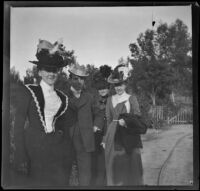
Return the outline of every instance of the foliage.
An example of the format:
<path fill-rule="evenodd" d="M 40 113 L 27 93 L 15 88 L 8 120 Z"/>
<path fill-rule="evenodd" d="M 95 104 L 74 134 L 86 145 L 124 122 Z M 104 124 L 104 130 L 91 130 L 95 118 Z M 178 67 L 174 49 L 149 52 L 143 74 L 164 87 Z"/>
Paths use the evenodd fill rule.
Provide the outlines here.
<path fill-rule="evenodd" d="M 23 83 L 22 82 L 20 78 L 18 70 L 17 72 L 14 66 L 13 66 L 10 71 L 10 83 L 19 84 Z"/>
<path fill-rule="evenodd" d="M 143 33 L 141 33 L 137 39 L 137 43 L 131 43 L 129 46 L 132 58 L 130 59 L 133 69 L 132 74 L 131 85 L 135 92 L 141 91 L 152 98 L 152 105 L 159 104 L 163 101 L 160 100 L 168 100 L 171 93 L 174 89 L 181 91 L 179 92 L 187 91 L 191 91 L 192 87 L 192 73 L 191 46 L 191 39 L 189 36 L 187 27 L 182 21 L 177 19 L 174 23 L 169 26 L 165 23 L 162 23 L 158 26 L 156 31 L 148 29 Z"/>
<path fill-rule="evenodd" d="M 95 73 L 99 71 L 98 67 L 97 69 L 93 64 L 87 64 L 86 69 L 89 75 L 86 79 L 86 82 L 85 80 L 87 90 L 93 92 L 94 90 L 95 85 L 93 80 Z"/>
<path fill-rule="evenodd" d="M 106 65 L 101 65 L 103 66 L 100 66 L 99 70 L 103 77 L 106 79 L 108 78 L 112 71 L 112 68 L 110 66 Z"/>

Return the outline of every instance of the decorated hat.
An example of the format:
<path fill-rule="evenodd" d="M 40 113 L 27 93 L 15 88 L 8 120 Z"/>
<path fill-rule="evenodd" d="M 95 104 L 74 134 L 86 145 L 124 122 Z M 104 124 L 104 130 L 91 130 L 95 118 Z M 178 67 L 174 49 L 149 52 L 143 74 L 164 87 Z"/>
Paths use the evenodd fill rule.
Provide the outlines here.
<path fill-rule="evenodd" d="M 127 65 L 123 64 L 121 64 L 116 67 L 108 78 L 108 80 L 107 78 L 108 83 L 115 84 L 119 83 L 126 82 L 130 76 L 130 70 Z"/>
<path fill-rule="evenodd" d="M 68 71 L 72 74 L 77 75 L 75 76 L 86 77 L 89 75 L 84 65 L 74 64 L 75 65 L 71 65 Z"/>
<path fill-rule="evenodd" d="M 95 73 L 93 78 L 95 87 L 97 90 L 108 89 L 110 84 L 108 83 L 106 79 L 102 76 L 101 71 L 100 73 L 99 71 Z"/>
<path fill-rule="evenodd" d="M 37 46 L 37 50 L 36 55 L 37 61 L 28 61 L 40 67 L 57 68 L 61 68 L 69 64 L 70 62 L 70 58 L 67 51 L 65 51 L 65 47 L 63 45 L 61 41 L 57 41 L 53 44 L 45 40 L 43 40 L 39 39 L 39 43 Z"/>
<path fill-rule="evenodd" d="M 94 82 L 95 86 L 95 87 L 97 90 L 108 89 L 110 85 L 107 81 L 108 76 L 110 75 L 112 70 L 111 67 L 110 67 L 106 65 L 102 66 L 101 66 L 99 71 L 96 72 L 93 77 Z"/>

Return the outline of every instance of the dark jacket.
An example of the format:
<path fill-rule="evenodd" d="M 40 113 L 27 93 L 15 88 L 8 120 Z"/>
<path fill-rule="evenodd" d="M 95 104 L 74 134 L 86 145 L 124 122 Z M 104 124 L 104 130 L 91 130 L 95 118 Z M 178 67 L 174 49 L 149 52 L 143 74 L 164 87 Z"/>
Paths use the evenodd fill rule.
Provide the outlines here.
<path fill-rule="evenodd" d="M 57 113 L 54 117 L 55 130 L 51 133 L 45 133 L 44 126 L 45 126 L 44 105 L 45 105 L 44 98 L 41 86 L 31 85 L 27 85 L 21 87 L 18 99 L 17 98 L 17 103 L 14 126 L 14 142 L 15 146 L 14 157 L 14 167 L 16 168 L 23 163 L 28 163 L 30 170 L 29 174 L 38 180 L 33 184 L 37 185 L 37 181 L 41 183 L 51 184 L 52 176 L 63 171 L 64 175 L 67 170 L 69 175 L 69 168 L 71 152 L 71 142 L 69 132 L 69 128 L 75 123 L 76 115 L 76 111 L 72 108 L 70 103 L 68 97 L 60 91 L 55 90 L 57 94 L 60 98 L 62 103 Z M 24 128 L 27 118 L 28 120 L 28 127 Z"/>
<path fill-rule="evenodd" d="M 140 114 L 140 113 L 133 111 L 138 108 L 139 109 L 136 97 L 131 96 L 129 99 L 130 103 L 131 109 L 130 113 L 124 113 L 120 114 L 118 119 L 124 119 L 127 126 L 128 127 L 123 127 L 118 124 L 116 128 L 115 139 L 115 144 L 124 147 L 127 153 L 129 153 L 131 152 L 133 148 L 143 148 L 141 139 L 140 134 L 145 134 L 147 129 L 147 126 L 144 120 Z M 135 109 L 133 108 L 136 107 Z"/>
<path fill-rule="evenodd" d="M 101 122 L 102 121 L 104 116 L 103 115 L 98 106 L 97 101 L 94 96 L 93 94 L 83 91 L 81 94 L 80 98 L 76 98 L 72 93 L 73 92 L 69 91 L 68 94 L 70 98 L 72 103 L 76 108 L 78 112 L 77 115 L 77 121 L 75 125 L 71 127 L 70 132 L 72 137 L 76 127 L 80 129 L 80 133 L 83 141 L 84 147 L 87 152 L 91 152 L 95 150 L 95 142 L 94 135 L 93 126 L 100 126 Z"/>
<path fill-rule="evenodd" d="M 108 95 L 104 97 L 103 97 L 98 94 L 97 94 L 95 98 L 96 98 L 97 102 L 97 106 L 99 109 L 99 111 L 103 117 L 102 117 L 100 121 L 99 119 L 96 123 L 96 126 L 99 127 L 100 130 L 96 131 L 95 134 L 95 144 L 96 150 L 97 152 L 101 152 L 103 151 L 103 147 L 101 145 L 103 138 L 104 134 L 105 136 L 106 128 L 106 106 Z"/>

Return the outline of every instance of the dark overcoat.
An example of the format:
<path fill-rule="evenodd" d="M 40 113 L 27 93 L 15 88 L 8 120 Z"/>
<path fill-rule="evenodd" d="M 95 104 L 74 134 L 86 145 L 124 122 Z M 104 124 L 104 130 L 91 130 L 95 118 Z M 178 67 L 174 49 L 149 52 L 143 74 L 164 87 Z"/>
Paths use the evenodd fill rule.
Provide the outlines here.
<path fill-rule="evenodd" d="M 44 107 L 45 103 L 43 94 L 41 86 L 33 85 L 28 85 L 21 87 L 17 103 L 15 119 L 14 126 L 14 142 L 15 146 L 14 157 L 14 166 L 16 170 L 21 164 L 28 163 L 28 178 L 26 182 L 29 186 L 33 187 L 44 186 L 61 186 L 68 185 L 68 180 L 70 172 L 71 164 L 71 141 L 69 133 L 69 128 L 75 123 L 76 117 L 76 112 L 71 105 L 69 100 L 67 96 L 60 91 L 55 90 L 57 94 L 61 100 L 61 105 L 58 111 L 54 117 L 53 123 L 54 128 L 53 132 L 49 133 L 45 133 L 45 124 Z M 28 128 L 24 128 L 26 119 L 29 123 Z"/>
<path fill-rule="evenodd" d="M 68 97 L 70 97 L 72 104 L 76 107 L 78 111 L 77 114 L 77 121 L 76 125 L 72 126 L 70 131 L 72 137 L 75 130 L 75 128 L 79 128 L 81 137 L 82 138 L 84 147 L 86 152 L 92 152 L 95 150 L 95 146 L 94 135 L 93 126 L 99 126 L 100 123 L 101 125 L 104 117 L 104 115 L 100 110 L 97 103 L 97 100 L 96 100 L 94 95 L 88 92 L 84 91 L 81 93 L 80 98 L 77 99 L 77 98 L 73 96 L 72 92 L 69 91 L 68 95 L 71 95 Z"/>
<path fill-rule="evenodd" d="M 141 114 L 139 110 L 139 107 L 136 96 L 133 96 L 133 95 L 129 98 L 130 106 L 131 104 L 131 109 L 130 113 L 122 113 L 120 114 L 118 119 L 124 119 L 125 122 L 127 127 L 126 128 L 119 125 L 119 122 L 116 128 L 115 139 L 115 143 L 119 144 L 124 147 L 127 153 L 131 153 L 133 148 L 141 148 L 143 147 L 141 139 L 141 134 L 145 134 L 147 130 L 146 120 L 145 119 Z"/>

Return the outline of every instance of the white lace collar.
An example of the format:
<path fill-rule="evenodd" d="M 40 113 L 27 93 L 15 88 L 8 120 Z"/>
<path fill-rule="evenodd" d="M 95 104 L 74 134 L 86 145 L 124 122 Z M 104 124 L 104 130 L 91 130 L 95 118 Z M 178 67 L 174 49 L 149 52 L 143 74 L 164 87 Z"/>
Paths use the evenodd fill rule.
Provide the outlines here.
<path fill-rule="evenodd" d="M 54 90 L 54 86 L 51 86 L 47 84 L 44 80 L 41 80 L 40 85 L 44 93 L 47 93 L 55 91 Z"/>
<path fill-rule="evenodd" d="M 118 104 L 125 101 L 129 101 L 128 100 L 130 96 L 130 95 L 125 92 L 121 95 L 119 95 L 117 94 L 112 96 L 112 102 L 114 108 L 117 104 Z"/>

